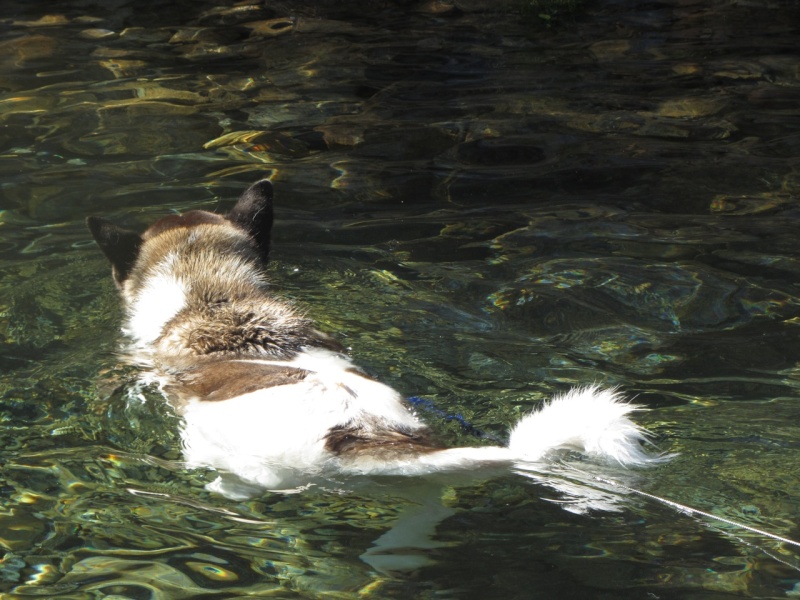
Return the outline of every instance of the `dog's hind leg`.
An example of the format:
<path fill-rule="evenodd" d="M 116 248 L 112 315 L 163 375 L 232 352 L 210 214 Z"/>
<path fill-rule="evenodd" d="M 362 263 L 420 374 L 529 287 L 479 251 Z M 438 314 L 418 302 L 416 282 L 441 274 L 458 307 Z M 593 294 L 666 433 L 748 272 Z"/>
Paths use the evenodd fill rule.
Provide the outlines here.
<path fill-rule="evenodd" d="M 433 539 L 438 525 L 457 511 L 444 504 L 443 497 L 446 487 L 441 482 L 429 481 L 418 481 L 410 486 L 406 486 L 401 497 L 409 503 L 401 512 L 392 527 L 377 539 L 369 549 L 360 556 L 361 560 L 380 573 L 391 575 L 407 573 L 435 562 L 430 555 L 432 549 L 448 546 L 447 542 L 440 542 Z"/>

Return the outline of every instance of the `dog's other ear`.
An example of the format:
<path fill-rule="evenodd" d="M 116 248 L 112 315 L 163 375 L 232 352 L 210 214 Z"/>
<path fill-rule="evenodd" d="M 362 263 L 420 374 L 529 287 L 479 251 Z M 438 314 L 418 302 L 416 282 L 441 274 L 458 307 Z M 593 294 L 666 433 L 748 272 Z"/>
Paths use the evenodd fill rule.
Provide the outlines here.
<path fill-rule="evenodd" d="M 139 248 L 142 242 L 141 236 L 137 233 L 117 226 L 106 219 L 99 217 L 91 216 L 86 219 L 87 225 L 99 247 L 112 264 L 112 272 L 114 279 L 118 286 L 127 278 L 138 255 Z"/>
<path fill-rule="evenodd" d="M 264 259 L 268 259 L 271 237 L 271 230 L 273 222 L 273 189 L 270 181 L 265 179 L 250 186 L 242 195 L 236 204 L 226 216 L 227 219 L 250 234 L 256 243 Z"/>

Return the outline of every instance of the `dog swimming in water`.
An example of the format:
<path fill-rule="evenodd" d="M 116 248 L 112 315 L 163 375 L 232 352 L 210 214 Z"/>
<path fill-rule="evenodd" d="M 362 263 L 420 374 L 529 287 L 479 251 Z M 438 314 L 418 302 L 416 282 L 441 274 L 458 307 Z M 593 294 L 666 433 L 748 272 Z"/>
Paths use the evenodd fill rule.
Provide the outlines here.
<path fill-rule="evenodd" d="M 373 476 L 409 476 L 507 467 L 544 461 L 552 451 L 565 448 L 624 465 L 643 465 L 660 459 L 644 450 L 647 434 L 629 418 L 637 407 L 626 402 L 617 392 L 593 386 L 574 389 L 549 401 L 513 425 L 506 445 L 448 448 L 439 443 L 398 391 L 372 378 L 353 363 L 333 337 L 318 330 L 293 304 L 274 295 L 266 274 L 273 220 L 273 186 L 267 179 L 251 185 L 225 216 L 197 209 L 159 219 L 141 235 L 95 215 L 86 220 L 92 235 L 112 266 L 112 274 L 125 308 L 123 330 L 128 339 L 127 355 L 154 378 L 182 421 L 181 432 L 185 462 L 190 467 L 212 467 L 219 475 L 208 488 L 232 499 L 243 499 L 268 490 L 294 490 L 326 477 Z"/>

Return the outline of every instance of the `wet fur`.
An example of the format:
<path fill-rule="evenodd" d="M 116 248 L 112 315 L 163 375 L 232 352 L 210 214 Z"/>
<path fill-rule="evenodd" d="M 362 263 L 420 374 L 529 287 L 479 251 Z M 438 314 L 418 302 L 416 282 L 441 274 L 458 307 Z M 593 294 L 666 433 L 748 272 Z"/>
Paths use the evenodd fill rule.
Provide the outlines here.
<path fill-rule="evenodd" d="M 296 307 L 272 294 L 264 269 L 269 253 L 272 220 L 272 185 L 263 180 L 250 187 L 226 216 L 198 210 L 162 218 L 141 235 L 94 216 L 86 220 L 90 230 L 112 265 L 112 274 L 122 296 L 126 315 L 123 327 L 130 341 L 127 351 L 131 359 L 155 375 L 183 420 L 182 435 L 188 464 L 216 468 L 221 476 L 211 488 L 231 498 L 245 497 L 266 489 L 289 489 L 332 474 L 411 475 L 541 460 L 554 448 L 569 447 L 626 464 L 645 464 L 653 459 L 640 448 L 645 435 L 627 416 L 634 409 L 614 392 L 592 388 L 578 389 L 523 418 L 512 431 L 508 447 L 444 448 L 410 409 L 397 391 L 367 376 L 344 355 L 341 345 L 322 332 Z"/>

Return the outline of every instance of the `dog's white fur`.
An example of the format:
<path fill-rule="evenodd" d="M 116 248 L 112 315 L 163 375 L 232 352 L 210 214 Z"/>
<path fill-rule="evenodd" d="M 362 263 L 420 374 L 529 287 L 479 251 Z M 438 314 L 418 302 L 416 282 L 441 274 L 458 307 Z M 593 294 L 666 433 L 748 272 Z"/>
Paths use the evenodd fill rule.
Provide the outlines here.
<path fill-rule="evenodd" d="M 431 440 L 427 429 L 397 391 L 369 377 L 353 365 L 330 338 L 315 330 L 292 306 L 272 296 L 262 268 L 269 250 L 269 229 L 272 223 L 271 185 L 264 180 L 249 188 L 226 218 L 199 210 L 161 220 L 141 236 L 91 216 L 87 222 L 97 242 L 114 265 L 114 276 L 123 296 L 126 314 L 123 329 L 131 341 L 131 357 L 157 374 L 183 421 L 182 436 L 186 461 L 192 467 L 214 467 L 221 475 L 211 488 L 229 497 L 244 498 L 265 490 L 297 489 L 319 478 L 347 475 L 417 475 L 541 461 L 557 448 L 568 448 L 625 465 L 642 465 L 659 459 L 643 451 L 646 433 L 629 418 L 637 406 L 627 403 L 617 392 L 593 386 L 571 390 L 524 417 L 511 429 L 508 445 L 442 449 Z"/>
<path fill-rule="evenodd" d="M 168 273 L 168 259 L 164 266 L 164 273 L 158 273 L 148 280 L 146 284 L 131 304 L 127 320 L 123 330 L 139 348 L 146 348 L 154 343 L 161 335 L 164 326 L 184 308 L 186 301 L 184 283 Z"/>

